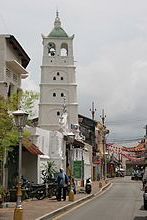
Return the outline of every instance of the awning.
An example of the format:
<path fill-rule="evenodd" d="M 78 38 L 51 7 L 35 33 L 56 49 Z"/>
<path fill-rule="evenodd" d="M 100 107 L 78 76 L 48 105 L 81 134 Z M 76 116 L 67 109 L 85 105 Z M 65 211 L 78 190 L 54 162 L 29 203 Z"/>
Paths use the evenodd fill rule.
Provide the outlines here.
<path fill-rule="evenodd" d="M 7 66 L 10 68 L 11 68 L 19 74 L 21 74 L 21 78 L 24 79 L 28 77 L 28 73 L 26 69 L 22 66 L 15 60 L 9 60 L 11 61 L 6 61 Z"/>
<path fill-rule="evenodd" d="M 74 148 L 84 148 L 85 144 L 82 140 L 79 140 L 75 139 L 73 145 Z"/>
<path fill-rule="evenodd" d="M 28 139 L 23 139 L 22 143 L 23 147 L 25 147 L 31 154 L 36 155 L 44 155 L 44 153 L 39 150 L 39 148 Z"/>

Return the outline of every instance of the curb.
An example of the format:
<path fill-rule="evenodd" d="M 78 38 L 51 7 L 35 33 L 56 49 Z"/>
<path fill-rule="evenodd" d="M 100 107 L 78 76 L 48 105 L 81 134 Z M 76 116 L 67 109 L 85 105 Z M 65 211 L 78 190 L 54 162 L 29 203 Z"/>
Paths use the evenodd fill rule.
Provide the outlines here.
<path fill-rule="evenodd" d="M 111 182 L 108 183 L 97 192 L 97 193 L 86 196 L 85 197 L 78 200 L 70 204 L 64 206 L 56 210 L 46 214 L 40 217 L 35 219 L 36 220 L 48 220 L 53 217 L 57 216 L 57 215 L 69 210 L 74 207 L 78 205 L 79 204 L 83 203 L 83 202 L 92 198 L 96 196 L 106 189 L 108 187 L 111 185 Z"/>
<path fill-rule="evenodd" d="M 96 196 L 98 195 L 111 185 L 113 184 L 110 182 L 108 182 L 105 186 L 101 188 L 98 192 L 93 195 Z"/>

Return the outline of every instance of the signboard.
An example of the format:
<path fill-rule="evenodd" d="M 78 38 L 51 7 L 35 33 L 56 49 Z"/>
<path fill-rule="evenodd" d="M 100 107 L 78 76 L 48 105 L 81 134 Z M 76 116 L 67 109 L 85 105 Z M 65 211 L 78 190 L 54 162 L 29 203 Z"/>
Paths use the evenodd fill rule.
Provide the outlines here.
<path fill-rule="evenodd" d="M 73 172 L 74 178 L 81 179 L 81 167 L 82 161 L 80 161 L 76 160 L 78 161 L 73 161 Z"/>

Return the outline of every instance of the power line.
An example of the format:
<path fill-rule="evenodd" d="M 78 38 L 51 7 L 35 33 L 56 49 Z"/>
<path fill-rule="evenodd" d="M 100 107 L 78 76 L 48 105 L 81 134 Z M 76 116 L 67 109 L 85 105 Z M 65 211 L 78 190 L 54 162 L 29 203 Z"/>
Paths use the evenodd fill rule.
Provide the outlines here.
<path fill-rule="evenodd" d="M 132 124 L 136 123 L 135 124 L 139 123 L 143 123 L 143 125 L 146 120 L 147 122 L 147 118 L 138 119 L 134 118 L 136 119 L 131 118 L 133 119 L 129 118 L 131 119 L 125 118 L 127 119 L 113 120 L 109 120 L 106 122 L 108 126 L 109 125 L 120 125 L 126 123 L 126 124 L 131 123 L 131 124 L 134 123 Z"/>
<path fill-rule="evenodd" d="M 108 139 L 107 142 L 116 143 L 129 143 L 143 140 L 145 138 L 141 137 L 137 137 L 139 138 L 127 139 L 115 139 L 111 138 L 113 139 Z"/>

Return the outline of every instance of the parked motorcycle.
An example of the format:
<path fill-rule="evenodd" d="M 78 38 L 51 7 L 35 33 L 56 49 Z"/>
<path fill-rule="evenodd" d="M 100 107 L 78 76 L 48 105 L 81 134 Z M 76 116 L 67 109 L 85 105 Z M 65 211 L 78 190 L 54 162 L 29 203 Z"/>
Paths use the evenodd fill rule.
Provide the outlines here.
<path fill-rule="evenodd" d="M 36 184 L 32 183 L 28 180 L 27 179 L 23 179 L 23 183 L 22 186 L 26 191 L 26 199 L 30 198 L 34 199 L 32 198 L 38 198 L 36 199 L 41 200 L 45 198 L 46 196 L 46 185 L 44 184 Z"/>
<path fill-rule="evenodd" d="M 89 178 L 86 180 L 85 191 L 87 194 L 90 194 L 92 190 L 92 185 L 91 178 Z"/>
<path fill-rule="evenodd" d="M 48 184 L 48 195 L 46 195 L 50 198 L 54 196 L 56 196 L 57 199 L 57 193 L 58 189 L 57 191 L 58 185 L 56 181 L 54 181 L 49 183 Z"/>
<path fill-rule="evenodd" d="M 28 180 L 27 179 L 23 179 L 23 182 L 22 186 L 26 191 L 26 199 L 29 198 L 38 198 L 36 199 L 41 200 L 45 198 L 45 197 L 52 198 L 54 195 L 57 199 L 58 187 L 58 185 L 56 179 L 54 178 L 51 179 L 50 178 L 48 183 L 40 184 L 36 184 L 32 183 Z"/>
<path fill-rule="evenodd" d="M 147 210 L 147 184 L 145 184 L 144 189 L 143 197 L 144 209 Z"/>

